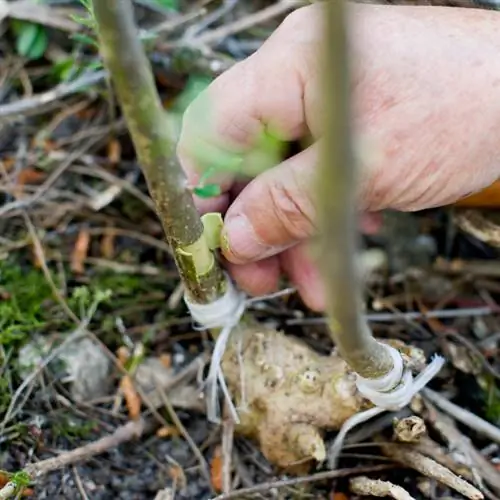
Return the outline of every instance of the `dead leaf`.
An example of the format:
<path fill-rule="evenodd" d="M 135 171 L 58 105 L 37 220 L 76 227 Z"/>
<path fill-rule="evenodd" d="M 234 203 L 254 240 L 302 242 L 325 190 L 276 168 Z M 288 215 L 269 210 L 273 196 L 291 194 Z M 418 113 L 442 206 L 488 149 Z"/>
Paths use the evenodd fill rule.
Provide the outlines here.
<path fill-rule="evenodd" d="M 116 139 L 112 139 L 108 144 L 107 149 L 107 154 L 109 162 L 114 165 L 119 163 L 121 159 L 121 146 L 120 142 Z"/>
<path fill-rule="evenodd" d="M 170 477 L 175 485 L 178 485 L 180 489 L 184 488 L 186 484 L 186 478 L 185 474 L 183 470 L 180 466 L 176 465 L 173 465 L 169 467 L 169 473 Z"/>
<path fill-rule="evenodd" d="M 89 231 L 83 228 L 79 233 L 72 253 L 71 260 L 71 270 L 75 273 L 80 274 L 84 274 L 84 262 L 87 257 L 89 249 L 91 239 Z"/>
<path fill-rule="evenodd" d="M 447 342 L 445 346 L 446 351 L 454 367 L 460 371 L 467 374 L 478 375 L 482 372 L 482 365 L 471 353 L 467 347 L 455 344 L 451 342 Z"/>
<path fill-rule="evenodd" d="M 170 426 L 164 426 L 157 430 L 156 435 L 156 436 L 160 438 L 175 437 L 180 435 L 179 431 L 178 431 L 177 427 L 169 425 Z"/>
<path fill-rule="evenodd" d="M 50 139 L 47 139 L 44 141 L 43 148 L 46 153 L 49 153 L 57 149 L 57 144 L 55 141 Z"/>
<path fill-rule="evenodd" d="M 135 421 L 139 419 L 142 402 L 140 397 L 135 388 L 131 376 L 127 374 L 128 375 L 123 376 L 120 383 L 120 390 L 121 390 L 125 400 L 130 419 Z"/>
<path fill-rule="evenodd" d="M 120 346 L 117 351 L 117 357 L 120 364 L 123 369 L 124 367 L 130 357 L 130 351 L 127 347 L 123 346 Z"/>
<path fill-rule="evenodd" d="M 31 250 L 33 261 L 33 265 L 36 269 L 40 269 L 43 267 L 42 264 L 43 261 L 39 252 L 35 244 L 33 242 L 31 245 Z"/>
<path fill-rule="evenodd" d="M 223 480 L 222 471 L 223 465 L 222 452 L 222 448 L 219 444 L 215 449 L 210 464 L 211 482 L 214 489 L 218 493 L 222 491 L 223 487 Z"/>
<path fill-rule="evenodd" d="M 42 181 L 46 177 L 45 173 L 32 168 L 26 168 L 19 173 L 17 177 L 16 187 L 14 191 L 14 196 L 19 199 L 23 194 L 23 189 L 25 185 L 30 185 L 37 184 Z"/>
<path fill-rule="evenodd" d="M 166 353 L 162 354 L 161 354 L 159 358 L 161 363 L 164 367 L 168 369 L 171 368 L 172 364 L 172 357 L 170 354 Z"/>
<path fill-rule="evenodd" d="M 345 493 L 339 492 L 331 492 L 330 496 L 330 500 L 349 500 L 349 498 Z"/>
<path fill-rule="evenodd" d="M 437 333 L 442 333 L 447 331 L 448 327 L 443 323 L 439 319 L 431 317 L 425 317 L 425 320 L 432 330 Z M 430 311 L 428 307 L 426 307 L 420 298 L 415 298 L 416 303 L 420 312 L 424 315 Z"/>
<path fill-rule="evenodd" d="M 16 163 L 16 159 L 13 157 L 11 157 L 0 160 L 0 162 L 3 168 L 6 172 L 8 172 L 13 168 Z"/>
<path fill-rule="evenodd" d="M 103 235 L 101 242 L 101 253 L 104 258 L 108 259 L 112 259 L 115 254 L 115 249 L 114 245 L 115 239 L 115 233 L 109 232 Z"/>

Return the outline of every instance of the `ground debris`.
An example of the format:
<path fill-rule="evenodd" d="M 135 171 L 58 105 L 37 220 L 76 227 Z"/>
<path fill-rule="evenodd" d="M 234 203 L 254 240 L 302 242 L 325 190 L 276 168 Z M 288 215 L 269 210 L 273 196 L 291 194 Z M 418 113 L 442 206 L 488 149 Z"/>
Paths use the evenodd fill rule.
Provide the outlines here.
<path fill-rule="evenodd" d="M 425 476 L 436 480 L 472 500 L 482 500 L 484 497 L 483 493 L 466 481 L 457 476 L 448 469 L 434 460 L 427 457 L 415 450 L 411 445 L 386 443 L 380 446 L 385 454 L 403 465 L 413 468 Z"/>
<path fill-rule="evenodd" d="M 412 496 L 402 487 L 391 483 L 387 481 L 376 480 L 361 476 L 362 477 L 357 477 L 350 480 L 350 488 L 352 492 L 358 495 L 382 497 L 390 496 L 396 500 L 414 500 Z"/>

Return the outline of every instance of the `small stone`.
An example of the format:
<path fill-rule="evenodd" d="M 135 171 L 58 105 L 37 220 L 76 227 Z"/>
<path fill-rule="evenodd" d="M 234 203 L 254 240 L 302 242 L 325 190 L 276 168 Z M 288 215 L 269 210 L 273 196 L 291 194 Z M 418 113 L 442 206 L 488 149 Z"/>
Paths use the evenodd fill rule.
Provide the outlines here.
<path fill-rule="evenodd" d="M 79 401 L 95 399 L 107 395 L 110 385 L 109 377 L 111 362 L 100 347 L 89 338 L 81 338 L 65 345 L 55 358 L 49 365 L 59 379 L 70 385 L 70 392 L 73 399 Z M 22 348 L 19 355 L 19 372 L 23 378 L 28 377 L 44 360 L 50 353 L 52 349 L 57 347 L 52 338 L 39 336 Z"/>

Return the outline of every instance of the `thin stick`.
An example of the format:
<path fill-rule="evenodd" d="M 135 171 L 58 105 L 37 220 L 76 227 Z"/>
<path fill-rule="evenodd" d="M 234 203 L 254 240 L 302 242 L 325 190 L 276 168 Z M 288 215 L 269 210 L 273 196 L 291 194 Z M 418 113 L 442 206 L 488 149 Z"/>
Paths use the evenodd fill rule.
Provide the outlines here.
<path fill-rule="evenodd" d="M 180 433 L 188 444 L 199 463 L 202 472 L 208 485 L 211 485 L 210 474 L 209 467 L 202 453 L 199 448 L 193 440 L 179 418 L 172 404 L 164 391 L 161 387 L 158 388 L 162 402 L 165 407 L 172 421 Z"/>
<path fill-rule="evenodd" d="M 428 414 L 427 419 L 430 423 L 443 437 L 448 444 L 450 450 L 457 450 L 463 454 L 467 462 L 467 466 L 472 471 L 469 475 L 473 478 L 479 475 L 479 479 L 483 479 L 493 487 L 498 492 L 500 492 L 500 474 L 493 464 L 482 455 L 474 446 L 470 438 L 462 433 L 456 425 L 453 419 L 435 408 L 431 403 L 427 402 Z M 481 482 L 475 481 L 479 484 Z"/>
<path fill-rule="evenodd" d="M 414 311 L 378 313 L 374 312 L 365 314 L 364 317 L 368 322 L 393 322 L 432 318 L 443 319 L 451 318 L 472 317 L 486 316 L 500 312 L 497 307 L 486 306 L 482 307 L 440 310 L 433 310 L 425 312 Z M 292 325 L 315 324 L 324 324 L 328 322 L 327 317 L 319 317 L 315 318 L 303 318 L 287 320 L 286 324 L 292 326 Z"/>
<path fill-rule="evenodd" d="M 98 32 L 100 50 L 116 91 L 142 169 L 159 218 L 162 223 L 167 239 L 174 252 L 176 263 L 191 300 L 200 303 L 210 303 L 224 293 L 225 283 L 222 272 L 209 248 L 204 236 L 202 223 L 193 201 L 185 175 L 177 160 L 174 125 L 168 118 L 162 106 L 156 87 L 152 70 L 143 48 L 135 22 L 131 0 L 92 0 L 93 10 Z"/>
<path fill-rule="evenodd" d="M 392 469 L 393 465 L 377 465 L 377 466 L 342 469 L 318 473 L 313 475 L 300 477 L 265 483 L 251 487 L 239 489 L 227 494 L 220 495 L 212 500 L 224 500 L 239 499 L 245 496 L 261 493 L 274 489 L 295 486 L 302 484 L 328 480 L 355 475 L 364 474 Z"/>
<path fill-rule="evenodd" d="M 24 470 L 28 473 L 31 478 L 35 479 L 51 472 L 76 463 L 87 460 L 93 456 L 101 454 L 122 444 L 138 437 L 142 435 L 146 427 L 146 423 L 144 419 L 129 422 L 115 430 L 115 432 L 96 441 L 76 449 L 60 454 L 59 456 L 44 460 L 37 463 L 26 466 Z"/>
<path fill-rule="evenodd" d="M 442 410 L 453 417 L 453 418 L 477 432 L 487 437 L 496 443 L 500 443 L 500 429 L 474 414 L 455 404 L 445 398 L 436 392 L 426 388 L 422 391 L 425 398 L 426 398 Z"/>
<path fill-rule="evenodd" d="M 35 95 L 31 97 L 5 104 L 0 106 L 0 124 L 4 121 L 19 117 L 20 115 L 25 116 L 42 113 L 46 111 L 48 106 L 87 87 L 92 86 L 105 80 L 106 74 L 102 69 L 98 71 L 86 73 L 69 83 L 63 83 L 46 92 Z"/>
<path fill-rule="evenodd" d="M 414 498 L 403 488 L 388 481 L 374 480 L 365 476 L 362 476 L 351 479 L 350 486 L 351 491 L 357 495 L 384 497 L 390 496 L 396 500 L 414 500 Z"/>
<path fill-rule="evenodd" d="M 302 0 L 282 0 L 261 10 L 237 20 L 230 24 L 225 25 L 195 37 L 191 40 L 188 39 L 186 42 L 197 45 L 212 45 L 222 40 L 227 37 L 243 31 L 281 15 L 306 3 Z M 186 43 L 182 40 L 177 44 L 182 45 Z"/>
<path fill-rule="evenodd" d="M 457 476 L 451 471 L 434 460 L 427 457 L 416 451 L 412 445 L 394 444 L 383 444 L 381 447 L 385 454 L 404 465 L 413 468 L 425 476 L 434 479 L 451 488 L 463 495 L 472 500 L 481 500 L 485 497 L 479 490 L 464 480 Z"/>
<path fill-rule="evenodd" d="M 374 339 L 361 313 L 361 289 L 355 257 L 358 246 L 356 198 L 355 194 L 357 169 L 351 133 L 350 83 L 350 68 L 348 62 L 348 46 L 347 42 L 345 0 L 325 1 L 325 36 L 323 59 L 324 84 L 320 94 L 325 96 L 324 111 L 324 129 L 327 137 L 321 142 L 322 148 L 321 167 L 318 182 L 320 248 L 319 261 L 324 278 L 330 331 L 341 355 L 357 373 L 366 378 L 376 378 L 386 374 L 393 368 L 392 358 L 387 348 Z"/>
<path fill-rule="evenodd" d="M 222 438 L 222 473 L 223 491 L 225 494 L 229 494 L 231 489 L 231 470 L 233 446 L 234 430 L 234 422 L 230 419 L 225 419 L 223 423 Z"/>

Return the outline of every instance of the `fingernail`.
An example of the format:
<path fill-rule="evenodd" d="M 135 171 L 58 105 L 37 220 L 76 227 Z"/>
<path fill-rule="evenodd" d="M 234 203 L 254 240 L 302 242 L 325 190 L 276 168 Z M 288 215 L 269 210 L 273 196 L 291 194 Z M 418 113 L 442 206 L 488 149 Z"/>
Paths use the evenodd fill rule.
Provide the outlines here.
<path fill-rule="evenodd" d="M 276 248 L 261 243 L 258 238 L 250 222 L 246 216 L 242 215 L 238 215 L 225 222 L 222 234 L 222 249 L 226 257 L 230 261 L 236 263 L 242 263 L 266 258 L 276 252 Z"/>

